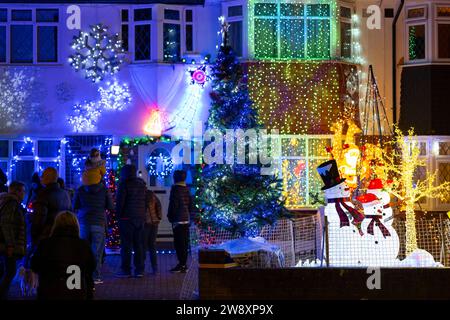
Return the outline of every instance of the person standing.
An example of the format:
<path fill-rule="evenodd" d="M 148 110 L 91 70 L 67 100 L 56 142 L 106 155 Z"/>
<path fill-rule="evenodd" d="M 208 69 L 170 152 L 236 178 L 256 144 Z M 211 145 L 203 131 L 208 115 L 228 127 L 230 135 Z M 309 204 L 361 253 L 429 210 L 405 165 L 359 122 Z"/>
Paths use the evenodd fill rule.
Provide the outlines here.
<path fill-rule="evenodd" d="M 30 217 L 30 227 L 32 248 L 36 247 L 40 240 L 47 238 L 50 234 L 50 232 L 57 214 L 62 211 L 70 211 L 72 207 L 69 195 L 65 190 L 61 189 L 57 182 L 58 178 L 58 173 L 56 169 L 52 167 L 48 167 L 42 172 L 41 183 L 44 187 L 38 195 L 32 205 L 33 211 Z"/>
<path fill-rule="evenodd" d="M 147 194 L 148 204 L 145 227 L 144 234 L 144 246 L 145 252 L 149 251 L 150 260 L 152 268 L 152 273 L 155 274 L 158 272 L 157 254 L 156 247 L 156 242 L 158 231 L 159 224 L 162 219 L 162 215 L 161 204 L 158 198 L 153 191 L 147 190 Z"/>
<path fill-rule="evenodd" d="M 186 172 L 182 170 L 176 170 L 173 175 L 174 183 L 171 189 L 168 212 L 168 220 L 172 225 L 174 240 L 174 244 L 179 264 L 169 271 L 176 273 L 185 273 L 187 270 L 187 261 L 189 245 L 189 236 L 190 216 L 193 211 L 193 207 L 192 200 L 189 189 L 186 185 L 185 181 L 186 179 Z"/>
<path fill-rule="evenodd" d="M 21 259 L 26 253 L 26 229 L 23 209 L 20 203 L 24 200 L 25 194 L 25 184 L 15 181 L 10 184 L 8 189 L 8 193 L 4 193 L 0 194 L 0 300 L 6 300 L 10 285 L 17 271 L 17 261 Z"/>
<path fill-rule="evenodd" d="M 95 284 L 99 284 L 103 282 L 101 278 L 101 271 L 102 261 L 105 244 L 106 216 L 105 210 L 113 210 L 113 204 L 111 195 L 103 183 L 97 183 L 99 184 L 85 185 L 78 188 L 74 197 L 74 210 L 77 214 L 78 219 L 80 226 L 80 237 L 90 243 L 92 251 L 96 259 L 96 263 L 97 267 L 93 274 Z"/>
<path fill-rule="evenodd" d="M 87 241 L 79 238 L 79 227 L 77 219 L 75 215 L 68 211 L 63 211 L 56 216 L 49 237 L 41 241 L 31 259 L 31 270 L 38 274 L 39 280 L 37 291 L 37 298 L 41 300 L 92 300 L 94 288 L 92 276 L 96 266 L 95 258 Z M 79 287 L 75 286 L 77 281 L 74 277 L 77 272 L 80 276 L 78 280 L 79 282 Z M 68 277 L 72 277 L 72 281 Z"/>
<path fill-rule="evenodd" d="M 136 172 L 136 167 L 133 165 L 126 165 L 121 169 L 120 178 L 121 180 L 118 187 L 116 199 L 116 214 L 119 221 L 119 225 L 121 244 L 121 271 L 115 275 L 118 277 L 131 277 L 131 265 L 132 251 L 134 251 L 134 259 L 135 277 L 140 278 L 144 277 L 144 265 L 145 261 L 144 242 L 144 227 L 146 219 L 147 199 L 147 191 L 146 184 L 142 179 L 137 177 Z"/>

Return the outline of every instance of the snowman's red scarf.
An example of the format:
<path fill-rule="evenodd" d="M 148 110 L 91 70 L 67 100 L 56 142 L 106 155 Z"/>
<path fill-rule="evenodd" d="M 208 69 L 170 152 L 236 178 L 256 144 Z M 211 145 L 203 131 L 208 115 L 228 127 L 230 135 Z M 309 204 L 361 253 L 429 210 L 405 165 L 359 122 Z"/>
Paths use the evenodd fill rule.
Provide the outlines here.
<path fill-rule="evenodd" d="M 384 238 L 391 235 L 388 229 L 384 226 L 380 220 L 382 217 L 381 215 L 368 215 L 364 216 L 367 218 L 371 218 L 372 219 L 367 228 L 367 230 L 368 234 L 373 235 L 374 235 L 374 225 L 375 225 L 379 228 L 382 233 Z"/>
<path fill-rule="evenodd" d="M 331 199 L 327 199 L 328 204 L 329 203 L 335 203 L 335 207 L 340 219 L 340 227 L 348 226 L 350 225 L 348 216 L 344 212 L 343 208 L 347 210 L 349 212 L 353 219 L 352 224 L 353 224 L 357 227 L 361 234 L 361 224 L 365 217 L 364 214 L 363 214 L 354 208 L 350 206 L 345 203 L 346 201 L 350 201 L 350 198 L 333 198 Z"/>

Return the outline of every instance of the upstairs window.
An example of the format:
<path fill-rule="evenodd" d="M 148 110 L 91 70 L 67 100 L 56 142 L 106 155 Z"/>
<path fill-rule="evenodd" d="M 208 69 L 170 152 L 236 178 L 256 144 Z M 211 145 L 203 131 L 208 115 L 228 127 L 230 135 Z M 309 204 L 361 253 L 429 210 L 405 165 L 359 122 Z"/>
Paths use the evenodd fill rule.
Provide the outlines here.
<path fill-rule="evenodd" d="M 181 45 L 180 47 L 181 39 L 181 33 L 180 14 L 180 10 L 165 9 L 164 12 L 163 35 L 163 60 L 167 62 L 177 62 L 181 60 Z"/>
<path fill-rule="evenodd" d="M 437 32 L 437 36 L 438 54 L 437 52 L 438 59 L 450 59 L 450 6 L 442 6 L 438 5 L 436 8 L 436 16 Z"/>
<path fill-rule="evenodd" d="M 122 46 L 125 51 L 129 51 L 129 10 L 125 9 L 124 9 L 122 10 L 121 11 L 121 23 L 122 21 L 121 28 L 121 34 Z"/>
<path fill-rule="evenodd" d="M 315 4 L 281 3 L 256 3 L 254 7 L 254 24 L 253 28 L 254 36 L 254 52 L 256 58 L 265 59 L 269 58 L 292 59 L 330 59 L 330 25 L 331 9 L 328 4 Z"/>
<path fill-rule="evenodd" d="M 14 9 L 10 10 L 0 8 L 0 63 L 15 63 L 19 64 L 44 63 L 53 63 L 58 62 L 58 39 L 59 9 Z"/>
<path fill-rule="evenodd" d="M 186 52 L 191 52 L 194 50 L 193 47 L 193 36 L 194 38 L 193 31 L 193 10 L 189 9 L 185 11 L 185 42 Z"/>
<path fill-rule="evenodd" d="M 352 59 L 352 19 L 351 21 L 352 11 L 350 7 L 340 6 L 340 14 L 339 12 L 340 20 L 340 49 L 341 57 L 347 59 Z"/>
<path fill-rule="evenodd" d="M 140 9 L 134 9 L 134 45 L 135 57 L 134 57 L 136 61 L 146 61 L 151 60 L 151 31 L 152 9 L 150 8 L 144 8 Z"/>
<path fill-rule="evenodd" d="M 229 24 L 228 35 L 228 40 L 229 44 L 233 49 L 238 57 L 242 57 L 243 53 L 243 9 L 242 5 L 234 5 L 236 6 L 231 6 L 227 8 L 227 14 L 228 18 L 227 20 Z"/>
<path fill-rule="evenodd" d="M 426 25 L 427 23 L 427 7 L 422 6 L 420 7 L 412 7 L 406 9 L 406 33 L 407 37 L 406 40 L 407 56 L 409 61 L 414 62 L 425 60 L 427 57 L 426 49 L 427 51 L 427 39 L 426 35 L 427 29 Z"/>

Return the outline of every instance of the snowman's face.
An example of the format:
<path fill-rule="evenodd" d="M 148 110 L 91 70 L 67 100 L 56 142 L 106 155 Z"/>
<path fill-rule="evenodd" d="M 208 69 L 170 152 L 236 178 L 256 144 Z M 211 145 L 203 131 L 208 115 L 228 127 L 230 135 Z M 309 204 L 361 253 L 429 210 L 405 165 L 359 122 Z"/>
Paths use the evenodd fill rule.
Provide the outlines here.
<path fill-rule="evenodd" d="M 383 215 L 383 205 L 381 201 L 373 201 L 371 202 L 363 205 L 363 206 L 365 214 L 374 215 Z"/>
<path fill-rule="evenodd" d="M 350 189 L 346 183 L 344 182 L 341 183 L 329 189 L 325 190 L 325 196 L 327 199 L 338 198 L 345 198 L 350 196 Z"/>

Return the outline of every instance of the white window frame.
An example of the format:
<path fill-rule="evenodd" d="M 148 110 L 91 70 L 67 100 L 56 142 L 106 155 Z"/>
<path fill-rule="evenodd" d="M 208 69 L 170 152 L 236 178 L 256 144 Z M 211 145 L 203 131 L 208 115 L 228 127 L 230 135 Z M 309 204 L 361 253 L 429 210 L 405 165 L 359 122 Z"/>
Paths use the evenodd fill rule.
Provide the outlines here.
<path fill-rule="evenodd" d="M 171 64 L 181 62 L 183 54 L 186 53 L 185 36 L 185 11 L 183 7 L 179 6 L 170 6 L 166 5 L 162 7 L 161 16 L 162 14 L 161 21 L 162 19 L 161 30 L 161 40 L 158 42 L 161 43 L 161 53 L 162 51 L 161 62 L 163 63 L 167 63 Z M 180 27 L 180 57 L 179 61 L 168 61 L 164 60 L 164 24 L 178 24 Z M 173 20 L 165 19 L 165 10 L 171 10 L 179 12 L 180 20 Z"/>
<path fill-rule="evenodd" d="M 196 16 L 194 8 L 184 8 L 182 12 L 182 16 L 181 19 L 183 23 L 181 29 L 182 35 L 179 37 L 185 40 L 180 44 L 181 46 L 181 56 L 195 53 L 196 51 L 196 36 L 195 27 L 196 23 L 195 22 Z M 186 26 L 191 24 L 192 28 L 192 50 L 188 51 L 187 49 L 186 42 L 187 39 L 186 34 Z M 188 10 L 192 10 L 192 20 L 193 21 L 189 22 L 186 20 L 186 14 Z"/>
<path fill-rule="evenodd" d="M 36 65 L 55 65 L 60 64 L 61 59 L 60 55 L 61 51 L 61 25 L 62 17 L 60 8 L 56 5 L 47 5 L 49 6 L 27 7 L 20 7 L 12 6 L 14 7 L 2 6 L 3 9 L 7 9 L 7 22 L 0 22 L 0 26 L 6 26 L 6 62 L 0 62 L 0 65 L 20 66 L 23 65 L 29 66 Z M 32 62 L 26 63 L 15 63 L 11 62 L 11 25 L 30 25 L 33 27 L 32 32 L 33 43 L 32 50 Z M 57 37 L 56 50 L 57 60 L 53 62 L 38 62 L 38 37 L 37 35 L 39 26 L 53 26 L 57 27 Z M 36 9 L 47 9 L 58 10 L 58 22 L 37 22 L 36 17 Z M 32 21 L 12 21 L 12 10 L 31 10 L 32 16 Z"/>
<path fill-rule="evenodd" d="M 131 61 L 136 64 L 143 64 L 155 61 L 155 53 L 157 49 L 153 43 L 155 42 L 151 40 L 157 39 L 156 21 L 157 9 L 155 5 L 135 5 L 128 8 L 121 8 L 124 9 L 129 9 L 128 21 L 129 31 L 128 29 L 129 44 L 129 52 L 131 56 Z M 150 25 L 150 59 L 140 60 L 136 60 L 135 27 L 138 25 Z M 134 21 L 134 11 L 140 9 L 151 9 L 152 13 L 151 20 L 141 21 Z M 122 20 L 120 24 L 122 25 Z"/>
<path fill-rule="evenodd" d="M 246 56 L 246 51 L 245 40 L 243 39 L 246 39 L 245 35 L 247 31 L 247 29 L 245 21 L 245 17 L 247 17 L 247 12 L 246 14 L 247 6 L 244 2 L 240 1 L 233 1 L 231 2 L 227 2 L 223 4 L 223 14 L 226 18 L 227 22 L 231 23 L 234 22 L 242 22 L 242 41 L 241 45 L 242 49 L 242 55 L 237 57 L 240 58 Z M 242 8 L 242 14 L 241 16 L 237 16 L 229 17 L 228 14 L 229 7 L 233 7 L 235 6 L 241 6 Z"/>
<path fill-rule="evenodd" d="M 333 8 L 332 3 L 324 3 L 315 1 L 304 3 L 304 7 L 303 16 L 281 16 L 281 11 L 280 6 L 282 2 L 273 0 L 274 1 L 257 1 L 253 3 L 255 5 L 259 3 L 276 4 L 277 6 L 277 16 L 259 16 L 253 15 L 253 21 L 250 22 L 254 24 L 256 19 L 276 19 L 277 23 L 277 29 L 280 30 L 280 24 L 282 19 L 293 20 L 298 19 L 302 19 L 304 22 L 304 44 L 303 42 L 304 58 L 287 58 L 281 57 L 281 34 L 282 33 L 278 32 L 277 39 L 277 51 L 278 55 L 274 58 L 262 58 L 256 57 L 255 47 L 256 45 L 256 38 L 253 36 L 254 41 L 252 50 L 254 55 L 254 59 L 261 59 L 265 60 L 269 59 L 284 60 L 282 59 L 305 60 L 313 60 L 320 61 L 329 60 L 333 58 L 334 53 L 333 48 L 334 46 L 332 42 L 333 25 L 335 22 L 333 15 Z M 317 58 L 309 57 L 307 53 L 308 35 L 307 28 L 307 24 L 308 20 L 328 20 L 330 29 L 329 31 L 330 35 L 329 57 L 321 58 Z M 314 4 L 320 5 L 321 4 L 325 4 L 329 5 L 330 13 L 329 17 L 313 16 L 307 16 L 307 5 L 316 5 Z M 253 6 L 250 10 L 254 10 Z M 253 27 L 254 32 L 255 27 Z"/>
<path fill-rule="evenodd" d="M 58 168 L 59 176 L 63 177 L 65 173 L 64 170 L 64 156 L 65 151 L 64 146 L 63 139 L 59 138 L 40 138 L 30 137 L 33 142 L 34 153 L 30 156 L 23 156 L 17 155 L 16 160 L 14 154 L 13 146 L 14 142 L 19 142 L 23 143 L 25 141 L 22 139 L 11 139 L 5 138 L 0 140 L 8 140 L 9 142 L 8 158 L 0 158 L 1 162 L 7 162 L 7 172 L 5 172 L 7 175 L 9 180 L 12 181 L 12 173 L 10 169 L 11 165 L 13 161 L 34 161 L 34 172 L 39 172 L 39 164 L 42 162 L 53 162 L 58 163 Z M 56 141 L 60 142 L 60 150 L 59 157 L 39 157 L 38 142 L 41 141 Z"/>
<path fill-rule="evenodd" d="M 438 14 L 438 7 L 449 7 L 450 9 L 450 3 L 438 3 L 434 5 L 434 16 L 433 27 L 435 31 L 433 36 L 434 46 L 433 45 L 434 49 L 435 52 L 433 56 L 434 60 L 441 62 L 450 62 L 450 57 L 446 58 L 440 58 L 439 55 L 439 36 L 438 25 L 443 24 L 450 24 L 450 16 L 448 17 L 439 17 Z"/>

